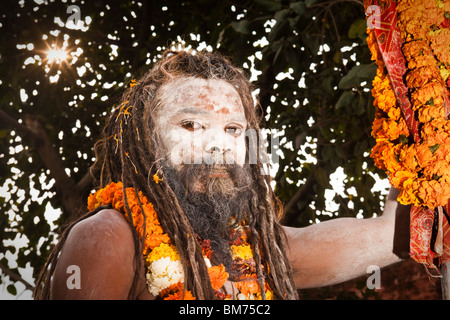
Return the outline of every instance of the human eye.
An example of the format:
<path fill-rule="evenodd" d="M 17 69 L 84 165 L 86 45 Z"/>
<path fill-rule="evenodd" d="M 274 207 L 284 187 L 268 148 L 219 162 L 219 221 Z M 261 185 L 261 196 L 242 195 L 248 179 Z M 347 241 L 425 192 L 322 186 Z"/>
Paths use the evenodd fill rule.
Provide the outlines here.
<path fill-rule="evenodd" d="M 185 121 L 180 124 L 180 126 L 189 131 L 196 131 L 202 129 L 203 127 L 199 122 L 193 121 Z"/>
<path fill-rule="evenodd" d="M 230 125 L 225 128 L 227 129 L 225 129 L 227 133 L 233 136 L 238 137 L 242 134 L 244 130 L 241 126 L 237 125 Z"/>

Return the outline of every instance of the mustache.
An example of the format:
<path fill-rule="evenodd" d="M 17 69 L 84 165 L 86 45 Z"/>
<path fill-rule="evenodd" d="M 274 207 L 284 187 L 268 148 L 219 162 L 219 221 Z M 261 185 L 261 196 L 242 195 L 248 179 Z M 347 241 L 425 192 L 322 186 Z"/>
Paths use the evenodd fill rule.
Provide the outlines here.
<path fill-rule="evenodd" d="M 250 187 L 252 183 L 252 179 L 247 167 L 242 166 L 235 164 L 207 164 L 203 163 L 201 164 L 188 164 L 181 167 L 178 172 L 180 181 L 188 187 L 190 186 L 194 191 L 196 183 L 204 186 L 205 190 L 204 191 L 208 193 L 208 191 L 213 192 L 215 191 L 226 194 L 234 190 L 235 192 L 243 190 Z"/>

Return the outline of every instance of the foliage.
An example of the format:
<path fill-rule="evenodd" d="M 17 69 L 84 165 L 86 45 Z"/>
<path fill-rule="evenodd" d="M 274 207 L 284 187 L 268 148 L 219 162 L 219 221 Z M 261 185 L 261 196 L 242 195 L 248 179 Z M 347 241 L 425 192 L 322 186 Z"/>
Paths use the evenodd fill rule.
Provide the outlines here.
<path fill-rule="evenodd" d="M 277 194 L 286 204 L 285 225 L 302 226 L 336 217 L 380 214 L 383 192 L 373 190 L 377 172 L 369 155 L 373 142 L 370 135 L 374 111 L 370 90 L 376 67 L 371 61 L 366 42 L 364 11 L 361 0 L 302 1 L 270 0 L 240 1 L 105 1 L 10 1 L 0 1 L 0 169 L 2 179 L 0 202 L 0 267 L 17 275 L 26 267 L 32 267 L 36 276 L 57 236 L 57 226 L 61 226 L 83 209 L 87 195 L 95 184 L 88 171 L 94 160 L 93 146 L 108 113 L 126 86 L 152 63 L 165 48 L 180 43 L 194 48 L 201 47 L 221 51 L 249 73 L 259 90 L 264 125 L 279 135 L 279 163 L 275 177 Z M 343 191 L 335 192 L 336 212 L 331 212 L 325 194 L 331 190 L 330 177 L 338 168 L 344 173 Z M 48 58 L 48 49 L 63 47 L 68 53 L 68 59 L 59 62 Z M 45 214 L 51 207 L 62 211 L 53 224 Z M 72 3 L 78 6 L 80 21 L 76 24 L 76 9 L 67 10 Z M 26 245 L 17 248 L 17 239 L 24 239 Z"/>

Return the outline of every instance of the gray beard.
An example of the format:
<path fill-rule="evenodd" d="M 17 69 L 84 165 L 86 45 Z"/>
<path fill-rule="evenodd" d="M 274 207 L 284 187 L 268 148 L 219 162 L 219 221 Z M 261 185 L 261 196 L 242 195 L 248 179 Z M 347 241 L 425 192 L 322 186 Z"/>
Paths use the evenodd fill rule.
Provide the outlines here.
<path fill-rule="evenodd" d="M 230 236 L 230 229 L 235 226 L 229 223 L 234 220 L 238 223 L 244 219 L 249 209 L 249 202 L 252 196 L 252 181 L 248 169 L 235 165 L 227 165 L 225 169 L 229 174 L 229 178 L 209 178 L 210 172 L 217 169 L 215 165 L 195 164 L 184 166 L 179 172 L 172 168 L 166 168 L 165 175 L 178 200 L 181 207 L 188 218 L 195 233 L 203 240 L 210 240 L 211 248 L 214 252 L 211 261 L 215 265 L 223 263 L 229 273 L 231 271 L 232 260 L 229 246 Z"/>

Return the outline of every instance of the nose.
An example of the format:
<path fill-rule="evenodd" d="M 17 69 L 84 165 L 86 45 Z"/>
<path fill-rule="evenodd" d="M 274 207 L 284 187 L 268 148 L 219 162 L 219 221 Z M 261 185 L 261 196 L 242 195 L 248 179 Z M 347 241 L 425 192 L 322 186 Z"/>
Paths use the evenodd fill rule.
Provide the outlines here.
<path fill-rule="evenodd" d="M 222 151 L 219 147 L 213 146 L 209 148 L 209 150 L 207 149 L 206 151 L 210 153 L 220 153 L 222 152 L 223 154 L 224 150 L 222 148 Z"/>
<path fill-rule="evenodd" d="M 204 159 L 206 163 L 210 162 L 219 163 L 220 161 L 224 162 L 226 156 L 231 156 L 231 148 L 229 147 L 226 135 L 218 130 L 212 130 L 207 133 L 205 133 L 204 139 L 204 151 L 206 152 L 205 159 Z"/>

